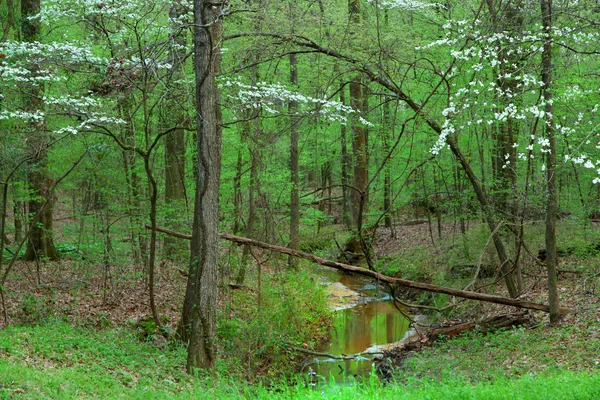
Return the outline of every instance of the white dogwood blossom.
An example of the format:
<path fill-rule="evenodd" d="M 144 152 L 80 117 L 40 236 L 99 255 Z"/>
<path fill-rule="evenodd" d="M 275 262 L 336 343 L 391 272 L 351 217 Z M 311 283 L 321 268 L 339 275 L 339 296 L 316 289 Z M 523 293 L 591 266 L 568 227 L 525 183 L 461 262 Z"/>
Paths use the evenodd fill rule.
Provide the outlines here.
<path fill-rule="evenodd" d="M 226 88 L 231 88 L 233 93 L 228 96 L 243 107 L 248 108 L 260 109 L 271 114 L 281 114 L 283 107 L 292 102 L 296 102 L 300 107 L 299 113 L 318 115 L 326 118 L 332 122 L 337 122 L 346 123 L 348 115 L 357 113 L 357 111 L 351 107 L 336 101 L 332 101 L 325 98 L 317 98 L 305 95 L 299 92 L 291 90 L 280 84 L 271 84 L 264 82 L 259 82 L 255 85 L 243 83 L 240 78 L 231 80 L 229 79 L 221 83 L 221 87 Z M 362 125 L 373 126 L 374 125 L 360 116 L 357 119 Z"/>

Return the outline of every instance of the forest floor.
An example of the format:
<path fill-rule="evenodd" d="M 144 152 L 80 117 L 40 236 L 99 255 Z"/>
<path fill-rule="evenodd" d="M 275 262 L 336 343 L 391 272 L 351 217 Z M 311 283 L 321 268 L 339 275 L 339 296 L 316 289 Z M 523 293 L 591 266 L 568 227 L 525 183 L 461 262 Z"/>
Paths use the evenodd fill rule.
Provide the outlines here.
<path fill-rule="evenodd" d="M 589 254 L 580 240 L 576 245 L 585 250 L 574 250 L 560 259 L 559 291 L 562 305 L 575 311 L 565 315 L 559 325 L 551 325 L 545 312 L 531 312 L 531 323 L 526 327 L 485 335 L 474 332 L 460 337 L 438 342 L 433 346 L 392 362 L 402 371 L 394 378 L 405 385 L 414 380 L 432 380 L 462 379 L 471 383 L 492 381 L 501 378 L 511 379 L 566 370 L 597 374 L 600 370 L 600 264 L 597 254 Z M 76 257 L 51 263 L 33 263 L 17 262 L 6 286 L 6 305 L 11 324 L 36 324 L 55 319 L 66 320 L 75 325 L 95 329 L 108 329 L 128 326 L 140 330 L 140 323 L 149 319 L 147 286 L 138 267 L 125 263 L 110 265 L 105 279 L 105 267 L 100 263 L 85 262 Z M 448 285 L 453 282 L 458 286 L 471 280 L 471 276 L 457 276 L 449 272 L 455 264 L 493 264 L 493 257 L 487 246 L 488 236 L 474 224 L 469 231 L 474 236 L 463 239 L 456 224 L 442 224 L 440 240 L 436 224 L 419 223 L 412 225 L 398 225 L 393 230 L 379 228 L 374 245 L 380 263 L 387 272 L 413 279 Z M 187 268 L 168 262 L 158 262 L 156 274 L 156 301 L 168 328 L 175 329 L 185 289 L 185 279 L 179 271 Z M 479 302 L 455 300 L 455 308 L 444 314 L 432 314 L 430 319 L 446 324 L 481 319 L 493 315 L 514 312 L 514 308 Z M 525 258 L 525 292 L 521 298 L 538 302 L 546 302 L 544 267 L 535 258 L 537 247 L 529 250 Z M 453 300 L 441 295 L 419 294 L 412 299 L 417 303 L 444 306 Z M 504 294 L 503 284 L 489 280 L 476 282 L 481 290 Z M 231 301 L 229 289 L 225 285 L 220 300 L 222 306 Z M 469 244 L 478 244 L 477 250 L 464 248 L 464 240 Z M 598 237 L 598 227 L 592 226 L 589 236 Z M 152 335 L 161 347 L 166 346 L 159 335 Z M 33 365 L 40 360 L 29 358 L 26 364 Z M 541 244 L 543 237 L 537 242 L 533 240 L 533 246 Z M 561 244 L 572 243 L 564 239 Z M 0 314 L 0 324 L 5 322 Z"/>

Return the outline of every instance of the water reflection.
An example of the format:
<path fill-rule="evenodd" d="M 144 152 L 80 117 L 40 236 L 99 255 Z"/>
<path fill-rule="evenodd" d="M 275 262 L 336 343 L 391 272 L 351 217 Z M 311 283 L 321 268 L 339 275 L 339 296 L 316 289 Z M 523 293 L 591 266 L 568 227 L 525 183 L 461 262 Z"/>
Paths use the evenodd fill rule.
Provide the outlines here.
<path fill-rule="evenodd" d="M 343 274 L 339 274 L 339 282 L 349 288 L 367 296 L 371 301 L 349 308 L 336 311 L 331 332 L 331 340 L 318 349 L 321 352 L 337 355 L 352 355 L 364 352 L 374 346 L 400 341 L 409 329 L 409 320 L 398 311 L 391 301 L 380 299 L 390 298 L 383 293 L 373 284 L 359 277 Z M 326 378 L 330 376 L 339 382 L 343 380 L 345 376 L 367 376 L 372 368 L 372 356 L 367 356 L 359 360 L 334 360 L 321 357 L 316 367 L 318 374 Z"/>

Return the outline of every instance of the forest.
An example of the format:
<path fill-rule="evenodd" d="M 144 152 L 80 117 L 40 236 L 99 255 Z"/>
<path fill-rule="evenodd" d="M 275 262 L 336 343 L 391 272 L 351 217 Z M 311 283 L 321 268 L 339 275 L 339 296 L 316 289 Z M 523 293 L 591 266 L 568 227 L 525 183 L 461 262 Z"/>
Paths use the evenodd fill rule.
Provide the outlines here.
<path fill-rule="evenodd" d="M 129 0 L 1 0 L 0 17 L 0 398 L 195 398 L 594 399 L 600 397 L 600 118 L 600 6 L 593 0 L 345 0 Z"/>

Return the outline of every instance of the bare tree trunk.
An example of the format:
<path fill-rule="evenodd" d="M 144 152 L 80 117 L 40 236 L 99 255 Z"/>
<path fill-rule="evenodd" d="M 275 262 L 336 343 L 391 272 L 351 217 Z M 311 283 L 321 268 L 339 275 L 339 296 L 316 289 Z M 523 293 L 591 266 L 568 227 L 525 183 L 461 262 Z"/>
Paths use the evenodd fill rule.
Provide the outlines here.
<path fill-rule="evenodd" d="M 238 149 L 238 153 L 236 169 L 236 175 L 234 179 L 234 220 L 233 232 L 237 234 L 241 232 L 242 228 L 242 223 L 241 219 L 242 213 L 242 201 L 241 184 L 241 180 L 243 173 L 242 169 L 243 163 L 242 151 Z"/>
<path fill-rule="evenodd" d="M 500 269 L 503 274 L 507 288 L 511 297 L 517 297 L 520 293 L 515 277 L 511 270 L 510 261 L 507 254 L 505 245 L 498 232 L 499 224 L 496 219 L 487 196 L 469 163 L 461 151 L 453 137 L 448 136 L 446 142 L 464 170 L 467 175 L 482 209 L 485 220 L 491 233 L 493 242 L 500 262 Z M 433 129 L 440 128 L 432 122 L 428 122 Z"/>
<path fill-rule="evenodd" d="M 360 124 L 357 118 L 353 118 L 352 131 L 352 143 L 354 167 L 353 191 L 352 196 L 352 216 L 354 225 L 357 227 L 362 216 L 362 210 L 366 209 L 367 201 L 368 169 L 367 146 L 365 130 Z M 359 77 L 349 84 L 350 87 L 351 107 L 359 112 L 362 110 L 362 84 Z"/>
<path fill-rule="evenodd" d="M 259 183 L 260 184 L 259 176 L 262 160 L 262 150 L 260 142 L 262 130 L 260 116 L 259 112 L 253 114 L 248 112 L 248 120 L 253 117 L 252 121 L 245 124 L 242 134 L 247 143 L 251 159 L 250 174 L 250 179 L 248 193 L 248 216 L 245 228 L 245 235 L 248 237 L 253 237 L 255 228 L 257 205 L 257 199 L 260 195 Z M 250 251 L 250 246 L 244 246 L 242 252 L 242 257 L 239 270 L 236 279 L 236 284 L 243 285 L 249 261 Z M 253 62 L 252 73 L 253 84 L 257 84 L 259 77 L 257 65 Z M 253 53 L 253 59 L 258 60 L 258 55 Z"/>
<path fill-rule="evenodd" d="M 343 197 L 342 202 L 342 216 L 343 222 L 349 229 L 352 225 L 352 203 L 351 199 L 352 193 L 350 187 L 350 180 L 349 171 L 351 163 L 351 156 L 348 152 L 347 145 L 347 134 L 346 125 L 342 124 L 340 127 L 341 149 L 341 176 Z M 340 103 L 345 105 L 345 87 L 340 88 Z"/>
<path fill-rule="evenodd" d="M 256 199 L 258 179 L 259 163 L 259 154 L 254 145 L 250 145 L 251 160 L 250 179 L 248 193 L 248 216 L 245 228 L 245 235 L 251 238 L 254 234 L 254 225 L 256 217 Z M 236 281 L 237 285 L 242 285 L 244 282 L 250 254 L 250 246 L 244 245 L 242 252 L 242 258 Z M 252 141 L 252 137 L 248 140 Z"/>
<path fill-rule="evenodd" d="M 53 261 L 59 257 L 54 245 L 52 236 L 54 195 L 50 178 L 48 174 L 48 154 L 46 149 L 48 138 L 46 132 L 45 118 L 38 122 L 32 122 L 32 128 L 28 136 L 28 152 L 31 157 L 27 176 L 31 190 L 31 196 L 28 206 L 30 218 L 41 212 L 37 223 L 32 223 L 28 232 L 29 238 L 25 254 L 25 260 L 37 260 L 43 257 Z M 40 0 L 21 0 L 22 33 L 24 42 L 37 42 L 40 38 L 40 20 L 28 18 L 40 12 Z M 38 85 L 29 85 L 25 88 L 26 96 L 24 100 L 26 111 L 33 112 L 45 109 L 43 99 L 44 89 L 43 83 Z M 30 76 L 36 76 L 39 68 L 37 65 L 31 65 Z"/>
<path fill-rule="evenodd" d="M 186 90 L 180 82 L 185 75 L 185 57 L 186 29 L 172 22 L 170 38 L 172 48 L 170 50 L 171 70 L 168 83 L 169 87 L 168 100 L 165 107 L 165 126 L 174 125 L 179 128 L 165 136 L 165 202 L 167 207 L 166 216 L 169 226 L 178 231 L 183 224 L 182 213 L 185 209 L 186 194 L 185 189 L 185 139 L 183 126 L 186 122 L 187 114 L 185 110 L 186 102 Z M 172 258 L 183 250 L 177 246 L 177 241 L 167 237 L 164 243 L 166 256 Z M 185 9 L 179 0 L 174 0 L 171 6 L 169 14 L 171 20 L 176 20 L 185 13 Z"/>
<path fill-rule="evenodd" d="M 218 255 L 219 191 L 221 156 L 221 116 L 219 91 L 214 79 L 220 68 L 220 49 L 222 37 L 222 25 L 221 14 L 223 5 L 205 0 L 194 0 L 194 67 L 196 79 L 196 105 L 198 173 L 192 234 L 189 274 L 182 314 L 181 337 L 188 345 L 187 371 L 192 374 L 197 368 L 214 369 L 216 352 L 215 344 Z"/>
<path fill-rule="evenodd" d="M 15 197 L 13 201 L 14 226 L 15 230 L 14 237 L 15 242 L 20 242 L 23 236 L 23 222 L 22 217 L 25 213 L 24 212 L 24 202 L 16 200 L 16 195 L 13 190 L 13 197 Z"/>
<path fill-rule="evenodd" d="M 362 116 L 364 109 L 362 74 L 357 74 L 349 84 L 350 98 L 350 105 L 356 112 L 352 118 L 352 143 L 354 167 L 354 173 L 352 201 L 352 216 L 354 224 L 360 232 L 362 222 L 362 215 L 367 206 L 368 196 L 368 153 L 367 132 L 360 122 L 358 116 Z M 350 35 L 355 37 L 358 35 L 358 31 L 361 20 L 360 0 L 349 0 L 348 5 Z"/>
<path fill-rule="evenodd" d="M 547 258 L 546 260 L 550 315 L 550 320 L 554 323 L 558 321 L 561 313 L 559 303 L 557 284 L 557 270 L 556 228 L 558 196 L 556 186 L 556 176 L 557 148 L 553 122 L 554 109 L 552 99 L 552 74 L 553 70 L 552 61 L 552 40 L 551 36 L 552 24 L 552 0 L 540 0 L 544 38 L 542 58 L 542 76 L 546 123 L 545 127 L 546 135 L 549 141 L 549 151 L 546 156 L 547 167 L 547 187 L 548 193 L 546 217 L 546 228 L 545 237 Z"/>
<path fill-rule="evenodd" d="M 495 207 L 498 215 L 502 216 L 513 227 L 512 232 L 516 232 L 518 223 L 518 199 L 516 191 L 517 185 L 517 162 L 516 149 L 513 145 L 516 141 L 520 131 L 520 125 L 518 120 L 509 116 L 505 121 L 500 123 L 496 136 L 496 148 L 494 153 L 495 177 L 494 181 L 496 186 Z M 498 69 L 499 102 L 503 108 L 513 103 L 518 105 L 522 103 L 519 89 L 522 85 L 522 79 L 518 78 L 522 67 L 521 55 L 519 55 L 511 49 L 501 48 L 499 55 L 500 62 Z M 496 10 L 492 0 L 488 0 L 488 7 L 497 32 L 509 32 L 517 37 L 521 33 L 523 26 L 523 5 L 521 1 L 515 1 L 500 5 L 501 10 Z M 513 273 L 519 291 L 523 291 L 523 284 L 520 259 L 513 260 L 514 269 Z M 519 254 L 516 250 L 519 245 L 519 238 L 514 234 L 514 241 L 515 258 Z"/>
<path fill-rule="evenodd" d="M 383 146 L 383 154 L 386 155 L 384 170 L 383 204 L 384 220 L 384 226 L 388 228 L 392 228 L 392 216 L 391 211 L 392 205 L 391 182 L 391 169 L 390 167 L 391 155 L 388 156 L 390 149 L 390 142 L 392 127 L 391 121 L 392 117 L 390 102 L 384 99 L 382 124 L 383 130 L 382 134 Z"/>
<path fill-rule="evenodd" d="M 290 205 L 290 238 L 289 247 L 295 250 L 299 250 L 299 232 L 300 214 L 299 191 L 299 151 L 298 119 L 296 115 L 298 107 L 297 101 L 291 99 L 289 106 L 291 128 L 290 137 L 290 162 L 291 182 Z M 290 83 L 294 86 L 298 87 L 298 72 L 296 54 L 290 54 Z M 290 256 L 288 259 L 288 265 L 293 268 L 297 268 L 298 265 L 297 258 Z"/>
<path fill-rule="evenodd" d="M 134 149 L 136 146 L 135 128 L 132 116 L 129 112 L 129 101 L 127 92 L 126 97 L 119 105 L 121 116 L 126 122 L 122 134 L 122 142 L 131 148 L 122 150 L 123 161 L 128 193 L 129 219 L 132 243 L 132 253 L 134 260 L 143 262 L 145 273 L 147 264 L 146 259 L 146 242 L 144 233 L 139 230 L 142 223 L 142 207 L 140 197 L 140 178 L 136 168 L 136 157 Z"/>

